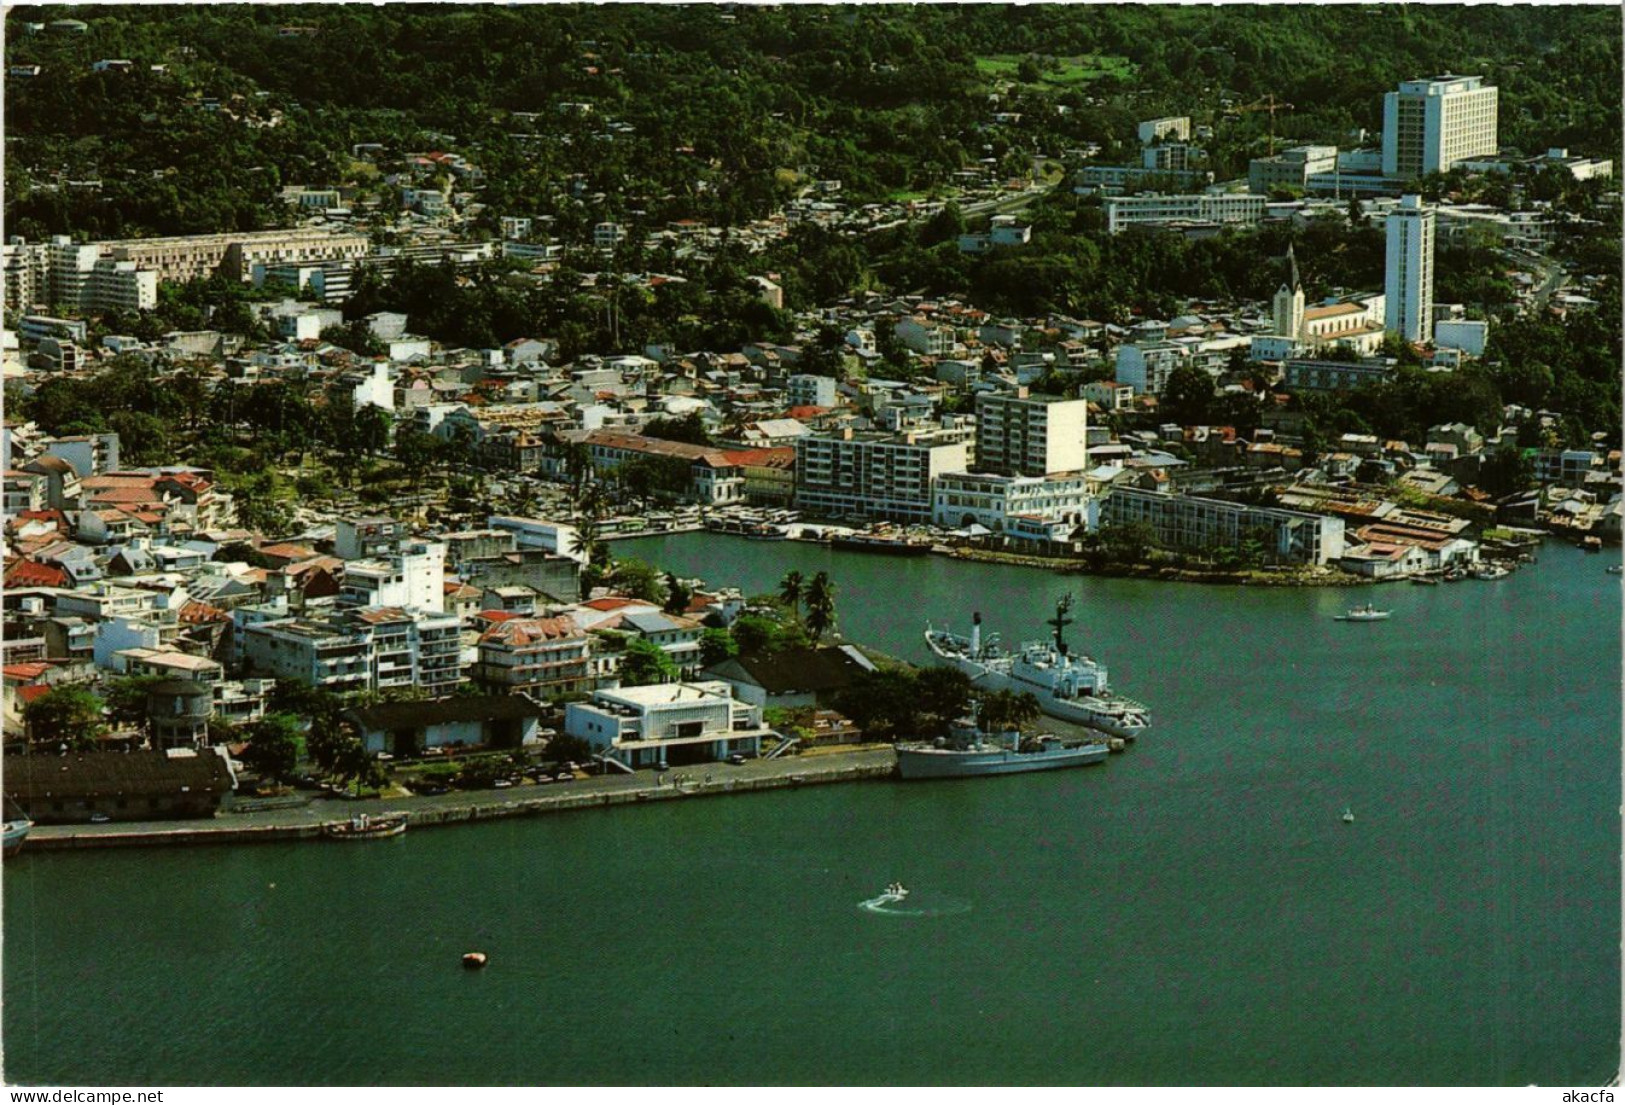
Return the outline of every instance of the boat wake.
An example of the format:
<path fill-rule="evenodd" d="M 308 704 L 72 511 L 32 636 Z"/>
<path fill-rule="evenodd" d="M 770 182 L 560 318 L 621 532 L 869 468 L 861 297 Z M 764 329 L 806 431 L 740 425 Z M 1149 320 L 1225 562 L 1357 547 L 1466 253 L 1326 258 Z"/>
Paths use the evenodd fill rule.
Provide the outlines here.
<path fill-rule="evenodd" d="M 857 908 L 866 912 L 886 916 L 912 918 L 933 918 L 968 913 L 973 908 L 970 902 L 941 895 L 921 901 L 917 893 L 898 894 L 889 892 L 859 903 Z"/>

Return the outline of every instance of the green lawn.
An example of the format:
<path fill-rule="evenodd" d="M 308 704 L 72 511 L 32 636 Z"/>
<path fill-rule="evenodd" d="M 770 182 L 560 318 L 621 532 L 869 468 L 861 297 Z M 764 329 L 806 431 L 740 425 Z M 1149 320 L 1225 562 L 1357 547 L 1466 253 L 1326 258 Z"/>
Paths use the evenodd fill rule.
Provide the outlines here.
<path fill-rule="evenodd" d="M 905 190 L 899 190 L 888 193 L 887 198 L 889 202 L 897 203 L 918 202 L 930 199 L 932 195 L 931 191 Z M 950 189 L 943 189 L 940 194 L 944 200 L 952 198 L 956 190 Z"/>
<path fill-rule="evenodd" d="M 1125 57 L 1113 55 L 1081 55 L 1061 58 L 1040 56 L 1039 61 L 1043 73 L 1039 84 L 1063 87 L 1084 84 L 1108 75 L 1123 77 L 1133 76 L 1134 64 Z M 975 60 L 978 73 L 990 78 L 1015 80 L 1018 67 L 1025 55 L 986 55 Z"/>

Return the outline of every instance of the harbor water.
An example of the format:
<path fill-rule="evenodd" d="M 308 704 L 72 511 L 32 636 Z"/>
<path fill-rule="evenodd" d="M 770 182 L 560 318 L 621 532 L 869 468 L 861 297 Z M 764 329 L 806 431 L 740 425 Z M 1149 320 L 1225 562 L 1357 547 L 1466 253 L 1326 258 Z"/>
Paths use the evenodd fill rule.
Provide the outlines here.
<path fill-rule="evenodd" d="M 1620 1026 L 1621 585 L 1602 558 L 1548 543 L 1538 564 L 1501 581 L 1367 590 L 1218 587 L 1097 579 L 934 558 L 907 560 L 702 534 L 618 543 L 614 552 L 761 594 L 791 569 L 830 572 L 845 634 L 923 664 L 925 619 L 966 629 L 973 610 L 1009 644 L 1040 636 L 1061 592 L 1077 596 L 1071 640 L 1109 665 L 1114 688 L 1151 706 L 1155 730 L 1102 767 L 977 780 L 858 783 L 434 829 L 379 842 L 24 854 L 4 867 L 4 1060 L 8 1082 L 88 1084 L 1602 1084 L 1618 1071 Z M 1394 613 L 1383 623 L 1335 622 L 1334 614 L 1368 598 Z M 484 972 L 460 969 L 468 950 L 490 955 Z M 881 898 L 894 879 L 911 890 L 902 902 Z"/>

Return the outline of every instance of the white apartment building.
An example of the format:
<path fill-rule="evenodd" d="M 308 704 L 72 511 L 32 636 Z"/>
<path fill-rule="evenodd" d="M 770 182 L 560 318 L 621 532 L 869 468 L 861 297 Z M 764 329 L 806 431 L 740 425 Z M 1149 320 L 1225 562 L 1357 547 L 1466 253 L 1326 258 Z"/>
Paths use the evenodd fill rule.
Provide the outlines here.
<path fill-rule="evenodd" d="M 403 523 L 387 516 L 372 516 L 357 518 L 341 518 L 335 524 L 334 555 L 346 561 L 380 556 L 394 551 L 408 536 L 408 529 Z"/>
<path fill-rule="evenodd" d="M 3 477 L 4 483 L 3 509 L 6 517 L 14 517 L 22 511 L 40 510 L 44 508 L 47 483 L 47 478 L 41 474 L 6 470 Z"/>
<path fill-rule="evenodd" d="M 1204 550 L 1239 547 L 1254 536 L 1261 538 L 1271 559 L 1287 563 L 1326 564 L 1342 558 L 1344 551 L 1344 522 L 1341 518 L 1157 491 L 1121 486 L 1113 488 L 1104 498 L 1099 516 L 1102 527 L 1144 523 L 1155 529 L 1157 543 L 1165 548 Z"/>
<path fill-rule="evenodd" d="M 62 319 L 44 315 L 24 315 L 18 324 L 17 331 L 22 339 L 37 342 L 46 338 L 62 338 L 79 343 L 85 343 L 88 335 L 88 323 L 82 320 Z"/>
<path fill-rule="evenodd" d="M 977 429 L 976 444 L 976 465 L 979 470 L 1010 475 L 1042 476 L 1054 472 L 1081 470 L 1087 467 L 1087 399 L 1068 400 L 1052 395 L 1030 395 L 1024 387 L 1013 393 L 981 393 L 976 398 Z"/>
<path fill-rule="evenodd" d="M 950 327 L 935 323 L 921 316 L 912 316 L 898 321 L 893 330 L 899 341 L 912 351 L 929 356 L 947 356 L 952 354 L 956 343 L 954 331 Z"/>
<path fill-rule="evenodd" d="M 1249 163 L 1248 181 L 1250 193 L 1267 194 L 1274 188 L 1289 188 L 1301 191 L 1306 190 L 1311 175 L 1336 172 L 1338 165 L 1338 150 L 1337 146 L 1306 145 L 1289 148 L 1272 157 L 1252 159 Z"/>
<path fill-rule="evenodd" d="M 1386 270 L 1385 281 L 1387 329 L 1411 343 L 1428 343 L 1433 337 L 1433 274 L 1435 223 L 1434 210 L 1424 206 L 1419 195 L 1402 196 L 1399 206 L 1388 213 L 1386 220 Z"/>
<path fill-rule="evenodd" d="M 1484 84 L 1481 76 L 1444 76 L 1401 82 L 1397 91 L 1385 93 L 1382 153 L 1382 175 L 1390 179 L 1409 180 L 1430 172 L 1446 172 L 1461 160 L 1496 154 L 1498 147 L 1498 88 Z"/>
<path fill-rule="evenodd" d="M 1131 226 L 1164 224 L 1175 222 L 1206 222 L 1224 224 L 1254 224 L 1262 222 L 1266 213 L 1267 196 L 1247 193 L 1212 195 L 1200 194 L 1122 196 L 1109 198 L 1104 201 L 1108 233 L 1116 234 Z"/>
<path fill-rule="evenodd" d="M 460 620 L 452 615 L 374 606 L 349 612 L 345 617 L 328 622 L 281 619 L 247 624 L 241 629 L 243 658 L 251 671 L 295 680 L 338 693 L 416 686 L 437 697 L 450 694 L 463 677 Z"/>
<path fill-rule="evenodd" d="M 1481 320 L 1453 319 L 1436 321 L 1434 325 L 1434 341 L 1440 348 L 1453 348 L 1473 356 L 1483 356 L 1486 347 L 1489 325 L 1488 321 Z"/>
<path fill-rule="evenodd" d="M 44 244 L 30 244 L 21 236 L 12 236 L 3 249 L 4 291 L 4 306 L 8 309 L 18 311 L 28 310 L 50 299 L 49 276 L 49 246 Z"/>
<path fill-rule="evenodd" d="M 871 434 L 859 436 L 847 429 L 837 436 L 804 436 L 796 440 L 795 504 L 798 508 L 830 516 L 853 515 L 907 522 L 929 522 L 933 512 L 932 483 L 941 474 L 968 470 L 971 450 L 963 430 L 912 432 L 892 436 Z"/>
<path fill-rule="evenodd" d="M 504 693 L 527 693 L 539 698 L 591 689 L 593 681 L 591 640 L 572 617 L 517 617 L 495 623 L 480 636 L 477 661 L 472 673 L 477 682 Z"/>
<path fill-rule="evenodd" d="M 588 552 L 581 548 L 576 527 L 568 524 L 545 521 L 540 519 L 509 516 L 492 515 L 487 517 L 487 524 L 491 529 L 512 534 L 517 549 L 537 549 L 575 559 L 585 565 Z"/>
<path fill-rule="evenodd" d="M 790 407 L 811 406 L 831 408 L 837 404 L 837 383 L 834 378 L 825 376 L 798 374 L 789 377 L 786 383 L 786 396 Z"/>
<path fill-rule="evenodd" d="M 1290 390 L 1352 390 L 1370 384 L 1383 382 L 1394 372 L 1391 359 L 1375 358 L 1360 360 L 1307 359 L 1288 359 L 1284 362 L 1282 383 Z"/>
<path fill-rule="evenodd" d="M 102 258 L 96 261 L 90 271 L 79 301 L 81 310 L 92 311 L 119 310 L 129 312 L 152 310 L 156 308 L 158 275 L 154 270 L 139 267 L 135 261 Z"/>
<path fill-rule="evenodd" d="M 351 295 L 354 275 L 353 265 L 349 262 L 328 262 L 273 264 L 258 261 L 253 264 L 251 271 L 252 282 L 258 288 L 268 280 L 283 282 L 293 287 L 298 294 L 309 293 L 324 303 L 333 304 L 341 303 Z"/>
<path fill-rule="evenodd" d="M 1040 519 L 1047 522 L 1066 521 L 1083 525 L 1091 499 L 1083 472 L 1064 472 L 1041 476 L 1013 476 L 988 473 L 951 473 L 938 477 L 934 484 L 933 524 L 950 529 L 965 528 L 976 523 L 999 534 L 1011 529 L 1015 518 Z"/>
<path fill-rule="evenodd" d="M 1139 122 L 1137 129 L 1138 138 L 1143 146 L 1166 140 L 1188 142 L 1191 136 L 1191 122 L 1188 116 L 1164 117 Z"/>
<path fill-rule="evenodd" d="M 610 222 L 602 222 L 594 226 L 593 235 L 593 244 L 596 249 L 607 251 L 612 251 L 626 238 L 626 230 L 621 224 Z"/>
<path fill-rule="evenodd" d="M 1117 383 L 1132 388 L 1135 395 L 1160 395 L 1174 369 L 1187 362 L 1191 352 L 1187 347 L 1173 342 L 1162 341 L 1139 344 L 1124 344 L 1117 348 L 1115 367 Z"/>
<path fill-rule="evenodd" d="M 719 761 L 731 754 L 758 755 L 761 738 L 772 733 L 764 726 L 761 708 L 732 698 L 730 684 L 720 681 L 700 681 L 595 691 L 592 701 L 567 705 L 564 726 L 566 734 L 588 741 L 598 752 L 629 767 L 657 767 Z"/>
<path fill-rule="evenodd" d="M 111 310 L 140 311 L 156 308 L 158 272 L 135 261 L 109 256 L 103 244 L 75 243 L 70 237 L 58 235 L 46 244 L 30 245 L 22 238 L 13 238 L 5 251 L 5 306 L 14 310 L 23 310 L 45 301 L 73 311 L 88 312 Z"/>
<path fill-rule="evenodd" d="M 81 478 L 118 471 L 120 467 L 120 442 L 118 433 L 105 433 L 59 437 L 46 440 L 43 444 L 43 454 L 60 458 L 70 464 Z"/>
<path fill-rule="evenodd" d="M 68 309 L 83 310 L 91 272 L 101 255 L 101 249 L 99 245 L 76 243 L 68 236 L 59 235 L 52 238 L 48 248 L 49 296 L 51 302 Z"/>
<path fill-rule="evenodd" d="M 54 613 L 59 617 L 80 617 L 92 623 L 116 617 L 140 618 L 158 609 L 160 600 L 156 593 L 105 582 L 97 582 L 57 596 Z"/>
<path fill-rule="evenodd" d="M 1205 158 L 1204 150 L 1184 142 L 1170 142 L 1147 146 L 1142 151 L 1142 168 L 1158 172 L 1183 172 L 1195 169 Z"/>
<path fill-rule="evenodd" d="M 339 693 L 371 690 L 374 674 L 374 657 L 370 631 L 359 625 L 334 625 L 289 619 L 247 625 L 242 635 L 243 657 L 251 671 L 296 680 L 311 686 Z"/>
<path fill-rule="evenodd" d="M 1147 169 L 1142 165 L 1083 165 L 1074 175 L 1075 193 L 1082 194 L 1120 192 L 1129 188 L 1170 186 L 1183 188 L 1196 187 L 1211 183 L 1213 174 L 1204 170 Z"/>
<path fill-rule="evenodd" d="M 463 677 L 460 619 L 455 616 L 387 606 L 378 606 L 351 611 L 349 619 L 370 632 L 372 649 L 372 690 L 417 686 L 436 698 L 452 694 Z"/>
<path fill-rule="evenodd" d="M 1082 398 L 1094 402 L 1107 412 L 1127 409 L 1132 407 L 1134 390 L 1131 386 L 1111 381 L 1096 381 L 1085 385 L 1079 390 Z"/>
<path fill-rule="evenodd" d="M 339 233 L 318 229 L 291 229 L 97 242 L 106 257 L 137 262 L 138 267 L 157 270 L 159 281 L 181 282 L 220 274 L 228 279 L 249 280 L 255 263 L 274 264 L 337 260 L 359 260 L 370 251 L 370 240 L 365 234 Z"/>
<path fill-rule="evenodd" d="M 406 607 L 439 613 L 444 609 L 445 545 L 437 542 L 417 542 L 401 546 L 398 552 L 381 558 L 349 560 L 345 563 L 340 603 L 344 605 Z"/>

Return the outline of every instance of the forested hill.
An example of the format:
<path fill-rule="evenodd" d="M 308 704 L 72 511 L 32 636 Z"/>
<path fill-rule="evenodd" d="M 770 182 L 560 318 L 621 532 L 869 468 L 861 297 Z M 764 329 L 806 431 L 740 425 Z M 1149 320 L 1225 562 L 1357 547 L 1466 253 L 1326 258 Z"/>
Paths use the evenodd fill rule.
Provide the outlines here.
<path fill-rule="evenodd" d="M 1030 152 L 1054 153 L 1090 140 L 1126 156 L 1136 120 L 1168 112 L 1216 122 L 1224 109 L 1271 95 L 1294 106 L 1275 115 L 1277 136 L 1350 144 L 1350 131 L 1381 129 L 1381 95 L 1400 80 L 1445 72 L 1480 73 L 1499 87 L 1502 143 L 1533 153 L 1554 145 L 1620 159 L 1620 12 L 1617 7 L 1389 6 L 685 6 L 197 5 L 21 7 L 7 11 L 7 66 L 41 65 L 39 76 L 7 78 L 6 210 L 11 233 L 81 232 L 93 236 L 246 229 L 280 217 L 274 198 L 282 184 L 373 185 L 349 154 L 355 143 L 462 152 L 486 172 L 488 207 L 498 212 L 553 213 L 562 181 L 607 194 L 608 216 L 624 205 L 657 217 L 735 221 L 767 212 L 811 178 L 841 178 L 849 198 L 878 198 L 939 188 L 960 168 L 988 156 L 1018 172 Z M 1265 145 L 1266 111 L 1226 118 L 1211 148 L 1220 173 L 1240 174 Z M 84 34 L 23 26 L 71 18 L 89 24 Z M 100 59 L 131 59 L 133 71 L 91 71 Z M 69 189 L 61 181 L 100 179 L 100 189 Z M 1021 120 L 994 124 L 994 109 Z"/>

